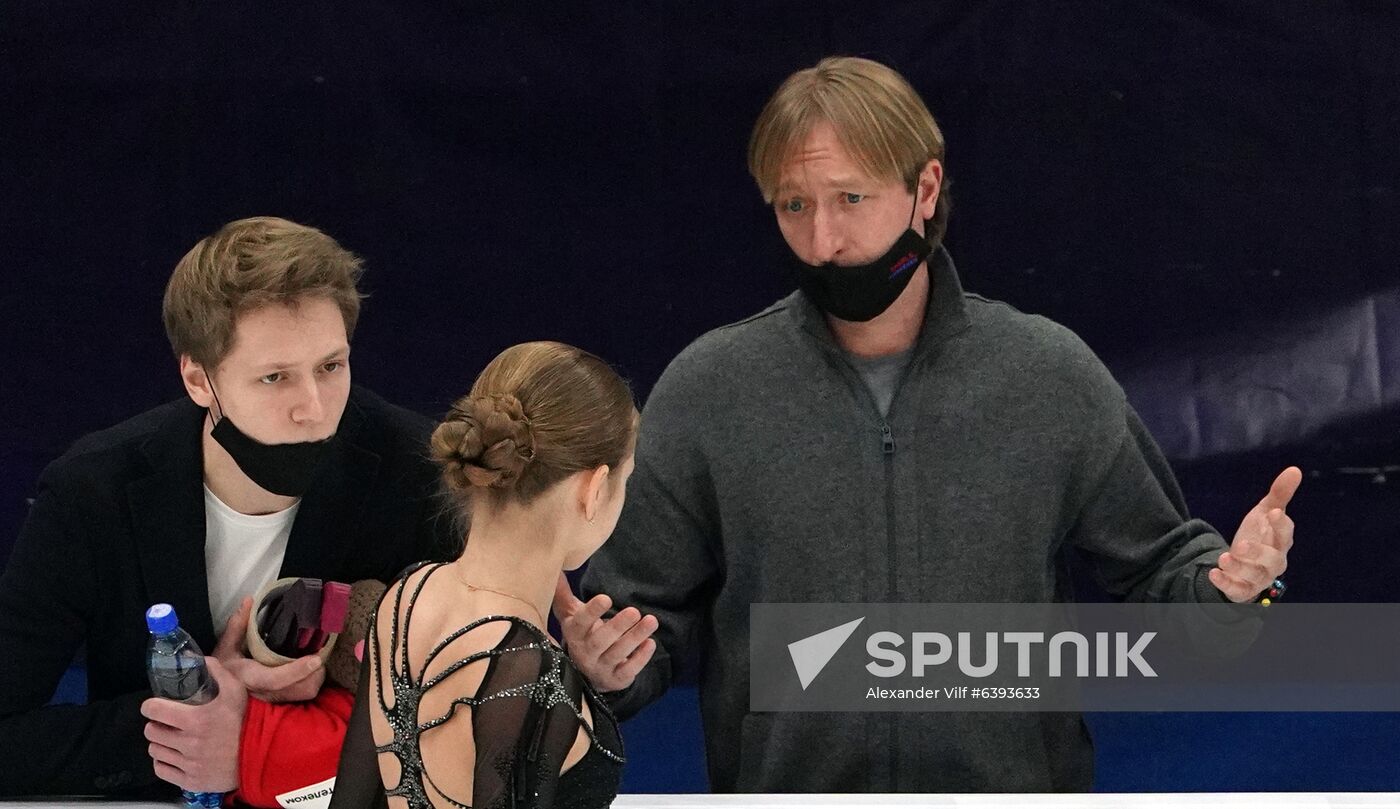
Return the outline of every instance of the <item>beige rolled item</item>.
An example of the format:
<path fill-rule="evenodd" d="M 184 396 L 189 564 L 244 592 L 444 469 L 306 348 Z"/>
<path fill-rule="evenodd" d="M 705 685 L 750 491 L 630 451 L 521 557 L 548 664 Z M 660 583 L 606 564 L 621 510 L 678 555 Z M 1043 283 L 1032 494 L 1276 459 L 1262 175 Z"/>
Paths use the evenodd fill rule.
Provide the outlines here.
<path fill-rule="evenodd" d="M 280 588 L 289 587 L 301 577 L 285 577 L 272 582 L 262 588 L 255 597 L 246 634 L 246 641 L 250 657 L 265 665 L 277 666 L 292 662 L 300 658 L 287 657 L 271 650 L 261 636 L 258 626 L 258 614 L 265 599 Z M 329 658 L 339 633 L 329 634 L 324 644 L 316 653 L 324 664 Z"/>

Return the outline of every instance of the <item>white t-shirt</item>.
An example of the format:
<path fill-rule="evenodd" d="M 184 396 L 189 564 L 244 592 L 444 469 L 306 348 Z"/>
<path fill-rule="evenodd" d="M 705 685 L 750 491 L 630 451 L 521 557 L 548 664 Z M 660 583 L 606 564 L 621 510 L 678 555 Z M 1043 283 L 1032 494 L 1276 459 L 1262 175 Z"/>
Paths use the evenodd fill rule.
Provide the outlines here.
<path fill-rule="evenodd" d="M 217 498 L 206 485 L 204 489 L 206 521 L 206 568 L 211 614 L 216 635 L 222 635 L 224 628 L 244 597 L 255 596 L 262 587 L 276 579 L 280 570 L 300 499 L 286 510 L 266 515 L 248 515 L 237 512 Z"/>

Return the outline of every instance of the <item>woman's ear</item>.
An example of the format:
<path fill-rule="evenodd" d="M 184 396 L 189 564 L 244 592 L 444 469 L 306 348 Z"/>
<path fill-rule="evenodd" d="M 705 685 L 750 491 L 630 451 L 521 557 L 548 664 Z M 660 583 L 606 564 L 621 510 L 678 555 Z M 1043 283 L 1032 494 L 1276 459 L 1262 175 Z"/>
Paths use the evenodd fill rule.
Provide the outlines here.
<path fill-rule="evenodd" d="M 611 469 L 605 464 L 594 469 L 584 480 L 581 493 L 583 514 L 587 522 L 593 522 L 600 508 L 605 495 Z"/>

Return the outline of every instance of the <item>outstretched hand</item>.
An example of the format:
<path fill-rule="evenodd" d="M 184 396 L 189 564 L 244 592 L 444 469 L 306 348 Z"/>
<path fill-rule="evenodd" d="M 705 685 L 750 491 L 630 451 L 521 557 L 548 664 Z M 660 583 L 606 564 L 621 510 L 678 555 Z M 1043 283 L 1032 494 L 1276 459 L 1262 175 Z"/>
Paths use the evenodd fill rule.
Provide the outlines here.
<path fill-rule="evenodd" d="M 1300 485 L 1303 473 L 1296 467 L 1288 467 L 1274 481 L 1269 492 L 1244 518 L 1234 537 L 1229 550 L 1221 555 L 1217 567 L 1211 569 L 1208 575 L 1212 583 L 1234 603 L 1252 601 L 1285 571 L 1287 564 L 1287 554 L 1293 543 L 1294 523 L 1286 514 L 1286 508 Z"/>
<path fill-rule="evenodd" d="M 612 607 L 612 599 L 605 594 L 597 595 L 585 603 L 575 596 L 566 577 L 561 572 L 556 588 L 553 611 L 560 624 L 568 654 L 575 664 L 598 690 L 605 692 L 619 691 L 631 685 L 636 676 L 650 660 L 656 650 L 656 642 L 651 636 L 660 625 L 656 616 L 644 615 L 634 607 L 627 607 L 605 621 L 602 616 Z"/>

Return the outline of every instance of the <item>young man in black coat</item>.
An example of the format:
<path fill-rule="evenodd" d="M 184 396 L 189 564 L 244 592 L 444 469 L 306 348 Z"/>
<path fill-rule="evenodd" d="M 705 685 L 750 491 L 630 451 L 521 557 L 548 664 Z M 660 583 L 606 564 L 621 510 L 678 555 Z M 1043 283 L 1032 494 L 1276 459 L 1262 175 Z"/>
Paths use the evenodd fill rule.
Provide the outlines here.
<path fill-rule="evenodd" d="M 240 641 L 253 594 L 276 577 L 309 576 L 344 582 L 389 578 L 412 561 L 443 556 L 454 540 L 435 496 L 436 478 L 425 452 L 429 421 L 350 384 L 350 342 L 358 316 L 360 260 L 320 231 L 277 218 L 234 221 L 195 246 L 177 265 L 166 291 L 163 316 L 188 396 L 83 438 L 42 473 L 38 493 L 0 582 L 0 762 L 0 794 L 122 793 L 167 782 L 195 791 L 228 791 L 237 787 L 239 739 L 248 694 L 274 703 L 313 699 L 326 676 L 315 655 L 274 668 L 248 658 Z M 151 699 L 145 675 L 146 607 L 162 601 L 174 605 L 182 625 L 209 655 L 221 696 L 199 707 Z M 87 649 L 88 704 L 46 706 L 62 674 L 81 646 Z"/>

